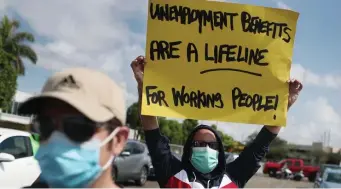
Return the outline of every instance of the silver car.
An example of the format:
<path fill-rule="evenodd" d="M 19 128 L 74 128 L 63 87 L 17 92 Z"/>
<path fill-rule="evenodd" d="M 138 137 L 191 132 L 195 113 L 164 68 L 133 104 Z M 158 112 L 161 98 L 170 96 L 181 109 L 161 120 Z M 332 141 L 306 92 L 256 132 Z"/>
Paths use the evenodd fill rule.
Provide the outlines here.
<path fill-rule="evenodd" d="M 143 143 L 133 140 L 129 140 L 126 145 L 123 151 L 119 156 L 115 158 L 113 165 L 113 179 L 117 182 L 124 182 L 132 180 L 139 186 L 143 186 L 147 180 L 147 179 L 151 165 L 151 160 L 147 146 Z"/>
<path fill-rule="evenodd" d="M 329 168 L 326 168 L 326 169 L 323 174 L 321 178 L 320 176 L 314 184 L 314 188 L 341 188 L 341 170 L 337 170 Z"/>
<path fill-rule="evenodd" d="M 155 179 L 155 175 L 156 177 L 155 172 L 153 165 L 151 164 L 150 166 L 149 173 L 148 177 L 151 179 Z M 181 161 L 182 156 L 180 154 L 176 153 L 173 153 L 172 151 L 172 153 L 175 157 L 176 158 L 180 161 Z"/>

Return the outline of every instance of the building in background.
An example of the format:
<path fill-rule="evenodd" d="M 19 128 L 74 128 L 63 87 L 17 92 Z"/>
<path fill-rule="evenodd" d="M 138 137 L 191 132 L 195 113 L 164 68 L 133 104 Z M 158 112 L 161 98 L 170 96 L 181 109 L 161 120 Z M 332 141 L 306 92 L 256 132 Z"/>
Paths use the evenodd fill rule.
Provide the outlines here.
<path fill-rule="evenodd" d="M 307 164 L 319 164 L 322 160 L 323 162 L 323 158 L 327 158 L 326 154 L 328 154 L 332 153 L 341 155 L 341 151 L 340 148 L 336 148 L 328 146 L 324 146 L 322 142 L 313 142 L 312 145 L 304 145 L 290 144 L 288 145 L 289 149 L 288 159 L 289 158 L 299 158 L 303 160 Z"/>
<path fill-rule="evenodd" d="M 20 91 L 17 90 L 11 104 L 11 107 L 7 110 L 1 110 L 0 108 L 0 127 L 21 130 L 28 130 L 28 127 L 32 120 L 32 117 L 29 115 L 19 115 L 18 113 L 18 109 L 21 104 L 29 98 L 33 96 L 33 94 L 27 93 Z M 134 139 L 135 133 L 137 133 L 137 131 L 133 129 L 130 129 L 129 138 L 130 139 Z"/>
<path fill-rule="evenodd" d="M 17 90 L 11 104 L 10 108 L 6 110 L 1 110 L 0 108 L 0 127 L 7 128 L 9 128 L 21 130 L 28 130 L 28 126 L 31 122 L 32 120 L 32 116 L 28 115 L 19 115 L 18 113 L 18 109 L 21 103 L 22 103 L 29 98 L 33 96 L 33 95 L 28 93 L 22 92 Z"/>

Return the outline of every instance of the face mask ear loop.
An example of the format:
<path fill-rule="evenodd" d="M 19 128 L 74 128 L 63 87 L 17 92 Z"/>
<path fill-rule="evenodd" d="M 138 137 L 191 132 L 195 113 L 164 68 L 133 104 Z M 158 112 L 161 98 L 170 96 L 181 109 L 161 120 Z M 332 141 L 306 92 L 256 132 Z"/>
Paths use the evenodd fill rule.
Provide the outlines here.
<path fill-rule="evenodd" d="M 100 145 L 101 147 L 105 145 L 115 137 L 118 132 L 120 128 L 118 126 L 107 138 L 102 141 Z M 102 170 L 105 170 L 110 167 L 115 157 L 116 156 L 112 156 L 102 168 Z"/>
<path fill-rule="evenodd" d="M 116 128 L 115 129 L 107 138 L 102 141 L 100 145 L 101 147 L 105 145 L 115 137 L 115 136 L 118 132 L 120 128 L 118 127 Z"/>
<path fill-rule="evenodd" d="M 102 168 L 103 171 L 107 169 L 111 166 L 112 163 L 115 158 L 115 156 L 112 156 L 108 161 Z"/>

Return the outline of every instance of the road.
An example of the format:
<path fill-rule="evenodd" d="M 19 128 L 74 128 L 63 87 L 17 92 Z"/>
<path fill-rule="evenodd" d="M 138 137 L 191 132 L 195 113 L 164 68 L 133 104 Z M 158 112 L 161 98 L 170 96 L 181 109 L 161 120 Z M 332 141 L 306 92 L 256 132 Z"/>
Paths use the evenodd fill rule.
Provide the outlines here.
<path fill-rule="evenodd" d="M 273 178 L 269 178 L 268 176 L 264 175 L 255 175 L 248 183 L 245 188 L 312 188 L 313 184 L 305 180 L 303 181 L 297 182 L 295 181 L 281 180 Z M 145 188 L 159 188 L 158 183 L 153 181 L 149 181 L 142 187 Z M 129 183 L 125 183 L 123 187 L 130 188 L 140 188 L 134 185 Z"/>

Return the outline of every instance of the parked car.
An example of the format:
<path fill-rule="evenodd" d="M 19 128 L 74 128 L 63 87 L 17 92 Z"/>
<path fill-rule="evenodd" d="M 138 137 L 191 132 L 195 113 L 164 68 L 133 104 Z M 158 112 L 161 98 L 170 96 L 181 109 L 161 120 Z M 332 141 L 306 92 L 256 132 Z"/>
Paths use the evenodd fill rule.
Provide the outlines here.
<path fill-rule="evenodd" d="M 269 174 L 270 177 L 274 177 L 276 176 L 276 172 L 280 170 L 284 165 L 286 162 L 289 169 L 292 173 L 296 173 L 302 170 L 305 177 L 309 177 L 308 178 L 310 182 L 314 182 L 318 171 L 319 171 L 319 167 L 315 166 L 313 166 L 307 165 L 309 166 L 304 165 L 304 161 L 301 159 L 285 159 L 279 162 L 266 162 L 263 169 L 263 173 L 265 174 Z"/>
<path fill-rule="evenodd" d="M 119 156 L 115 158 L 113 165 L 113 179 L 117 182 L 125 182 L 131 180 L 135 181 L 136 185 L 143 186 L 147 180 L 148 175 L 150 170 L 151 162 L 148 149 L 145 144 L 138 141 L 132 140 L 128 140 L 128 141 L 123 151 Z"/>
<path fill-rule="evenodd" d="M 321 179 L 322 176 L 324 172 L 327 168 L 338 170 L 341 170 L 341 166 L 340 165 L 328 164 L 322 164 L 321 166 L 320 164 L 320 169 L 317 174 L 315 181 L 316 182 L 320 179 Z"/>
<path fill-rule="evenodd" d="M 38 162 L 34 159 L 33 152 L 32 144 L 30 140 L 31 134 L 27 132 L 11 129 L 4 128 L 0 128 L 0 185 L 3 187 L 26 187 L 32 185 L 36 181 L 39 176 L 41 172 Z"/>
<path fill-rule="evenodd" d="M 151 163 L 148 177 L 152 179 L 155 178 L 155 173 L 153 165 Z M 176 158 L 180 160 L 181 162 L 181 158 L 182 158 L 180 154 L 174 153 L 172 153 L 175 157 Z"/>
<path fill-rule="evenodd" d="M 341 170 L 334 169 L 330 168 L 326 168 L 322 176 L 318 178 L 314 185 L 314 188 L 341 188 Z"/>
<path fill-rule="evenodd" d="M 233 162 L 235 159 L 232 153 L 228 152 L 225 152 L 225 156 L 226 164 Z"/>
<path fill-rule="evenodd" d="M 233 162 L 233 161 L 239 157 L 239 155 L 234 153 L 229 152 L 225 152 L 225 156 L 226 164 Z"/>

